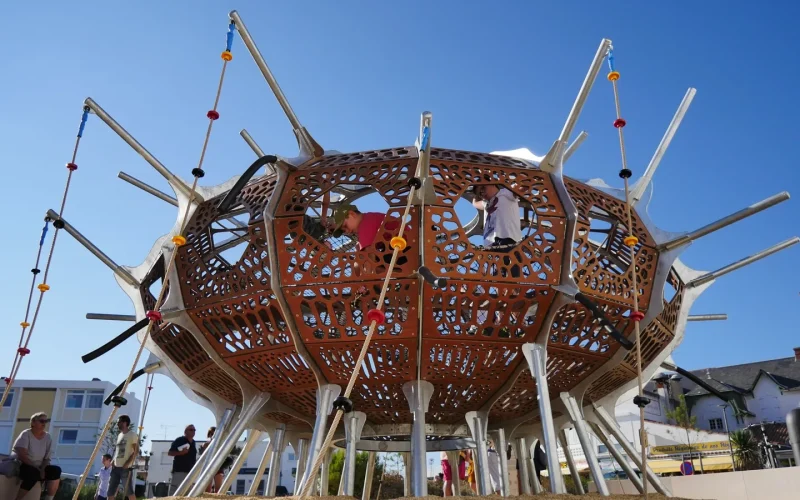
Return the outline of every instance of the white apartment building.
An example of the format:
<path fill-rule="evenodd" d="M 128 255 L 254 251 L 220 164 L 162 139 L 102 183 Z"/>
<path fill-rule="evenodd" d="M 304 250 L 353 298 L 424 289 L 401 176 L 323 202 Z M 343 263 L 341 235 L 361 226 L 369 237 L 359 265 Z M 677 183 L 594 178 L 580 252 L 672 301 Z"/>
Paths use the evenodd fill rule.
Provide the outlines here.
<path fill-rule="evenodd" d="M 152 496 L 154 486 L 160 482 L 170 483 L 173 459 L 168 453 L 172 440 L 151 440 L 151 455 L 149 463 L 147 478 L 147 496 Z M 259 465 L 268 444 L 268 440 L 262 440 L 256 445 L 248 456 L 239 473 L 233 482 L 230 491 L 234 494 L 243 495 L 248 492 L 252 484 Z M 283 452 L 281 463 L 281 472 L 277 484 L 286 488 L 291 495 L 293 491 L 297 467 L 297 461 L 295 453 L 291 446 L 287 445 Z M 269 468 L 266 468 L 258 490 L 259 494 L 263 494 L 263 490 Z M 237 445 L 240 450 L 244 448 L 245 441 L 240 441 Z M 203 442 L 199 440 L 196 446 L 199 448 Z"/>
<path fill-rule="evenodd" d="M 77 475 L 82 474 L 100 433 L 113 407 L 104 405 L 105 398 L 116 388 L 115 384 L 97 379 L 89 381 L 65 380 L 15 380 L 12 391 L 0 412 L 0 456 L 9 454 L 14 441 L 21 431 L 30 427 L 30 416 L 38 412 L 46 412 L 51 420 L 46 429 L 51 435 L 54 443 L 52 463 L 61 467 L 64 473 Z M 129 415 L 134 423 L 139 419 L 141 403 L 132 392 L 125 395 L 128 402 L 118 413 Z M 97 456 L 91 472 L 93 476 L 101 466 L 101 457 Z"/>

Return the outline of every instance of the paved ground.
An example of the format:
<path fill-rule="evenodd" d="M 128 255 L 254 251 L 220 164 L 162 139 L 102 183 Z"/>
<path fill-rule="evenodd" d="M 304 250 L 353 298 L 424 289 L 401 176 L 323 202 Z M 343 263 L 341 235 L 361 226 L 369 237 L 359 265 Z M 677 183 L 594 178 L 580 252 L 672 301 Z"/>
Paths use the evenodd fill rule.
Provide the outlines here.
<path fill-rule="evenodd" d="M 560 495 L 546 494 L 526 496 L 508 497 L 508 500 L 559 500 L 585 498 L 604 498 L 608 500 L 628 500 L 641 499 L 642 495 L 612 495 L 608 497 L 603 497 L 598 494 L 594 493 L 578 497 L 574 495 Z M 205 494 L 201 498 L 235 500 L 265 500 L 263 496 L 254 497 L 248 496 L 227 496 L 221 495 Z M 346 500 L 344 499 L 356 500 L 352 497 L 333 496 L 325 496 L 321 497 L 311 497 L 311 500 Z M 442 497 L 437 496 L 419 497 L 408 497 L 398 500 L 442 500 Z M 498 500 L 502 497 L 496 496 L 479 497 L 477 496 L 463 497 L 471 500 L 485 499 L 488 500 Z M 668 498 L 661 495 L 652 493 L 647 495 L 648 500 L 665 500 Z M 297 500 L 299 497 L 280 497 L 284 500 Z M 171 497 L 175 500 L 189 500 L 188 497 Z M 688 500 L 674 497 L 671 500 Z"/>

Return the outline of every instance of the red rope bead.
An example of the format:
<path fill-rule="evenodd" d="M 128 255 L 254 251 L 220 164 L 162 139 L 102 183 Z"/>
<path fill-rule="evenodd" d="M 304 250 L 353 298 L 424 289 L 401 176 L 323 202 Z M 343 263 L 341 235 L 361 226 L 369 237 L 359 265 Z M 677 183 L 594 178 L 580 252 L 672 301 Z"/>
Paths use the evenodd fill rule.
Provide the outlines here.
<path fill-rule="evenodd" d="M 625 119 L 619 118 L 615 120 L 613 124 L 615 128 L 621 128 L 625 127 L 626 123 Z"/>
<path fill-rule="evenodd" d="M 160 312 L 156 311 L 147 311 L 146 316 L 149 320 L 154 322 L 157 321 L 161 321 L 162 319 L 162 315 Z"/>
<path fill-rule="evenodd" d="M 31 353 L 30 349 L 24 347 L 20 347 L 17 351 L 21 356 L 24 356 Z"/>
<path fill-rule="evenodd" d="M 74 171 L 78 169 L 78 168 L 77 164 L 73 163 L 67 163 L 66 166 L 70 171 Z"/>
<path fill-rule="evenodd" d="M 207 117 L 212 120 L 217 120 L 219 117 L 220 116 L 218 112 L 214 110 L 210 110 L 207 114 Z"/>
<path fill-rule="evenodd" d="M 645 314 L 640 311 L 634 311 L 636 312 L 631 312 L 630 317 L 632 319 L 635 321 L 641 321 L 644 319 L 644 315 Z"/>
<path fill-rule="evenodd" d="M 11 382 L 10 377 L 4 377 L 4 383 L 5 381 L 6 385 L 9 385 Z"/>
<path fill-rule="evenodd" d="M 385 316 L 384 312 L 378 309 L 372 309 L 367 312 L 367 318 L 369 322 L 375 321 L 378 325 L 382 325 L 385 321 Z"/>

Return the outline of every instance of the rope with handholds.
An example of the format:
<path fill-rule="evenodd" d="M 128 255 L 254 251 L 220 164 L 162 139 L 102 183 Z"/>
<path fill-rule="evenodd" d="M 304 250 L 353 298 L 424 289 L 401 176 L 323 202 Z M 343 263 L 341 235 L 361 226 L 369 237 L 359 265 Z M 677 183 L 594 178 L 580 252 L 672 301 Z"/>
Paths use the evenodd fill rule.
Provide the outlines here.
<path fill-rule="evenodd" d="M 49 217 L 45 217 L 37 251 L 37 255 L 34 266 L 31 270 L 32 278 L 24 319 L 20 324 L 22 328 L 19 342 L 14 361 L 6 381 L 6 386 L 0 401 L 0 408 L 2 408 L 10 393 L 23 359 L 30 352 L 29 345 L 39 314 L 44 295 L 50 288 L 47 282 L 50 266 L 53 258 L 58 232 L 64 226 L 61 220 L 52 221 Z M 73 173 L 77 170 L 76 160 L 80 143 L 85 127 L 90 109 L 88 106 L 83 106 L 79 128 L 70 162 L 66 164 L 68 172 L 59 212 L 62 217 L 65 208 Z M 30 315 L 35 284 L 38 276 L 41 272 L 39 268 L 42 252 L 49 226 L 51 222 L 55 228 L 49 252 L 46 261 L 42 282 L 36 288 L 41 291 L 31 320 Z"/>
<path fill-rule="evenodd" d="M 634 323 L 637 360 L 636 369 L 637 373 L 638 395 L 634 397 L 633 402 L 639 407 L 640 425 L 641 463 L 643 468 L 647 466 L 647 435 L 645 429 L 644 409 L 650 401 L 643 394 L 642 356 L 641 347 L 641 322 L 644 318 L 644 314 L 639 310 L 639 296 L 636 269 L 636 248 L 639 242 L 637 237 L 633 233 L 633 210 L 630 203 L 629 188 L 629 180 L 633 172 L 628 168 L 623 129 L 626 125 L 626 121 L 622 118 L 618 84 L 621 74 L 616 71 L 614 63 L 613 46 L 610 46 L 607 55 L 609 70 L 607 77 L 612 84 L 615 103 L 616 118 L 612 125 L 618 130 L 622 167 L 618 176 L 623 179 L 624 184 L 625 206 L 627 218 L 627 226 L 629 233 L 622 242 L 630 249 L 631 264 L 630 268 L 633 305 L 633 310 L 629 316 Z M 642 483 L 643 489 L 643 498 L 647 499 L 648 487 L 645 471 L 642 471 L 644 479 Z"/>
<path fill-rule="evenodd" d="M 202 168 L 210 137 L 213 124 L 220 116 L 217 110 L 223 85 L 227 63 L 232 60 L 231 48 L 233 39 L 234 23 L 230 22 L 225 51 L 221 55 L 223 65 L 212 109 L 207 114 L 209 121 L 198 164 L 192 171 L 194 179 L 189 194 L 189 200 L 182 218 L 179 231 L 171 240 L 174 245 L 173 251 L 165 269 L 163 284 L 155 303 L 153 310 L 147 311 L 145 315 L 149 322 L 128 375 L 118 395 L 110 399 L 114 406 L 108 417 L 104 427 L 99 435 L 95 447 L 79 480 L 72 500 L 79 500 L 81 490 L 95 460 L 105 437 L 109 430 L 120 407 L 124 406 L 127 402 L 124 395 L 132 379 L 146 343 L 150 336 L 154 327 L 161 323 L 163 318 L 162 313 L 158 311 L 162 306 L 166 291 L 169 287 L 170 275 L 175 263 L 178 252 L 178 248 L 186 243 L 186 239 L 183 235 L 188 219 L 189 211 L 194 200 L 199 179 L 203 177 L 205 173 Z M 152 384 L 148 382 L 148 395 Z"/>
<path fill-rule="evenodd" d="M 353 403 L 349 398 L 357 380 L 363 362 L 367 354 L 372 337 L 377 327 L 385 323 L 385 314 L 382 309 L 396 263 L 400 253 L 407 247 L 407 242 L 403 236 L 415 192 L 421 185 L 420 180 L 415 177 L 408 180 L 410 189 L 397 236 L 391 239 L 390 245 L 393 249 L 392 255 L 376 306 L 368 311 L 366 316 L 370 324 L 358 357 L 353 365 L 353 370 L 344 393 L 334 401 L 333 408 L 336 412 L 325 439 L 307 475 L 308 479 L 304 485 L 299 498 L 306 498 L 315 483 L 315 478 L 331 444 L 336 431 L 343 415 L 353 410 Z"/>

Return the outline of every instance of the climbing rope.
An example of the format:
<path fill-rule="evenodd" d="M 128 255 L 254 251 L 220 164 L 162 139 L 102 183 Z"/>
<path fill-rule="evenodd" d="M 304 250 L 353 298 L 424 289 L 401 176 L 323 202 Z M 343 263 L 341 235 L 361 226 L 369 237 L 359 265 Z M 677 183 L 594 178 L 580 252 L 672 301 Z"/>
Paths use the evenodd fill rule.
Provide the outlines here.
<path fill-rule="evenodd" d="M 192 174 L 194 178 L 189 195 L 189 201 L 183 216 L 179 230 L 172 240 L 175 247 L 164 273 L 163 284 L 158 296 L 153 310 L 147 311 L 146 316 L 149 322 L 128 375 L 118 395 L 111 399 L 114 405 L 102 431 L 98 436 L 98 440 L 76 487 L 73 500 L 78 500 L 86 478 L 98 453 L 102 443 L 112 424 L 120 407 L 128 403 L 124 397 L 147 341 L 153 329 L 163 319 L 160 311 L 166 292 L 169 288 L 169 278 L 178 254 L 178 248 L 186 243 L 186 238 L 182 235 L 187 223 L 188 214 L 195 196 L 199 179 L 205 175 L 202 167 L 213 124 L 220 116 L 217 110 L 224 80 L 227 63 L 232 60 L 231 48 L 235 26 L 231 21 L 227 35 L 226 49 L 221 54 L 223 64 L 213 107 L 207 114 L 209 122 L 197 168 L 192 169 Z"/>
<path fill-rule="evenodd" d="M 376 308 L 368 311 L 366 316 L 370 323 L 367 334 L 344 393 L 334 401 L 333 407 L 337 410 L 328 432 L 307 476 L 308 478 L 300 494 L 300 498 L 306 498 L 315 483 L 316 475 L 330 446 L 343 414 L 352 411 L 352 403 L 349 398 L 357 379 L 368 350 L 372 337 L 377 326 L 382 325 L 385 321 L 385 315 L 382 309 L 392 276 L 393 270 L 400 253 L 407 247 L 407 241 L 403 236 L 410 211 L 415 191 L 421 187 L 421 181 L 415 177 L 408 180 L 410 188 L 405 209 L 401 221 L 398 235 L 391 238 L 390 245 L 393 249 L 392 255 L 377 303 Z M 324 412 L 325 408 L 318 409 Z"/>
<path fill-rule="evenodd" d="M 618 130 L 622 167 L 618 176 L 623 179 L 627 220 L 628 234 L 623 241 L 630 250 L 630 268 L 633 304 L 633 312 L 629 315 L 634 322 L 635 337 L 636 341 L 638 395 L 633 402 L 639 407 L 640 425 L 641 463 L 643 479 L 643 498 L 647 499 L 648 491 L 648 483 L 645 469 L 647 465 L 646 457 L 647 443 L 647 437 L 645 427 L 644 409 L 649 401 L 643 394 L 642 358 L 641 347 L 641 327 L 640 323 L 644 318 L 644 314 L 639 310 L 637 277 L 636 270 L 636 246 L 639 240 L 633 233 L 633 210 L 630 203 L 629 188 L 629 180 L 633 173 L 628 167 L 623 130 L 627 122 L 622 118 L 618 86 L 620 73 L 615 70 L 614 62 L 613 47 L 609 47 L 607 58 L 610 71 L 607 76 L 608 80 L 612 83 L 616 113 L 616 118 L 612 125 Z"/>
<path fill-rule="evenodd" d="M 59 220 L 52 221 L 55 228 L 53 238 L 47 258 L 42 281 L 37 287 L 40 292 L 32 318 L 29 323 L 29 318 L 33 295 L 33 291 L 37 276 L 40 272 L 39 265 L 44 243 L 51 219 L 46 216 L 40 239 L 35 264 L 31 271 L 33 275 L 24 319 L 20 324 L 22 328 L 18 347 L 10 373 L 6 380 L 6 386 L 0 401 L 0 408 L 2 408 L 11 390 L 24 357 L 30 353 L 29 345 L 38 317 L 44 295 L 51 287 L 47 284 L 49 271 L 53 256 L 59 229 L 63 228 L 63 222 Z M 78 132 L 70 162 L 66 164 L 68 172 L 59 212 L 62 216 L 65 208 L 73 173 L 78 167 L 76 163 L 78 150 L 90 109 L 86 105 L 83 109 Z"/>

